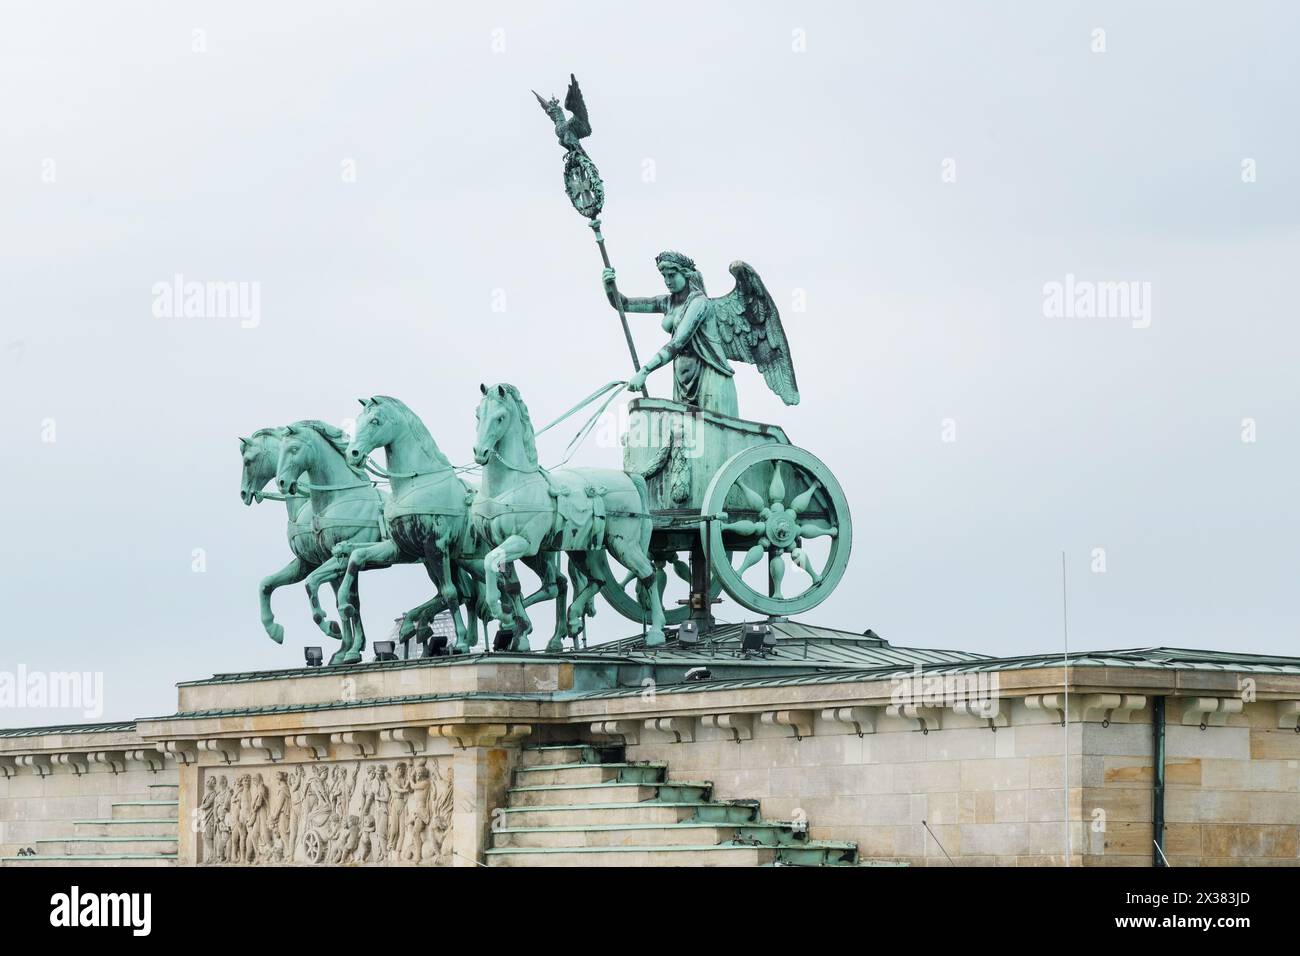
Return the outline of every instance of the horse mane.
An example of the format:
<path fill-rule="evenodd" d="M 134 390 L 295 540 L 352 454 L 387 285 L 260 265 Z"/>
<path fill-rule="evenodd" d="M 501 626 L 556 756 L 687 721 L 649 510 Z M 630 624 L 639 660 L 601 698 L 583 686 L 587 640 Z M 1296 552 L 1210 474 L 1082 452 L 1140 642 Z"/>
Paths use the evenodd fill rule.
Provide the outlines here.
<path fill-rule="evenodd" d="M 347 433 L 332 424 L 319 420 L 302 420 L 295 423 L 290 428 L 307 428 L 317 433 L 339 456 L 347 468 L 355 474 L 365 477 L 364 468 L 353 467 L 347 460 L 346 450 L 350 441 Z"/>
<path fill-rule="evenodd" d="M 523 444 L 529 465 L 538 466 L 535 434 L 526 404 L 522 400 L 519 390 L 513 385 L 503 383 L 495 387 L 501 388 L 514 405 L 517 411 L 517 415 L 523 431 Z"/>
<path fill-rule="evenodd" d="M 404 414 L 408 423 L 411 427 L 411 433 L 422 451 L 426 453 L 439 467 L 452 467 L 451 462 L 445 457 L 436 444 L 431 434 L 420 418 L 401 400 L 389 396 L 378 395 L 373 398 L 377 402 L 393 406 Z"/>
<path fill-rule="evenodd" d="M 266 437 L 283 438 L 287 429 L 283 426 L 259 428 L 248 437 L 254 439 Z"/>

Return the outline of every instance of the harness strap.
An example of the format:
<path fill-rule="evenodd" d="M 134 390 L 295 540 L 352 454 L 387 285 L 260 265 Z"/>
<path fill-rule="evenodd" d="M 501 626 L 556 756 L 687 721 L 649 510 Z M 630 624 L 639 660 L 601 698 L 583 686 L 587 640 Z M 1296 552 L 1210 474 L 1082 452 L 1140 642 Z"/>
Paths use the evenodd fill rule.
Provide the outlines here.
<path fill-rule="evenodd" d="M 300 486 L 308 489 L 308 492 L 326 492 L 347 490 L 359 488 L 373 488 L 375 483 L 368 481 L 365 481 L 353 484 L 333 485 L 314 485 L 309 482 L 299 482 Z"/>

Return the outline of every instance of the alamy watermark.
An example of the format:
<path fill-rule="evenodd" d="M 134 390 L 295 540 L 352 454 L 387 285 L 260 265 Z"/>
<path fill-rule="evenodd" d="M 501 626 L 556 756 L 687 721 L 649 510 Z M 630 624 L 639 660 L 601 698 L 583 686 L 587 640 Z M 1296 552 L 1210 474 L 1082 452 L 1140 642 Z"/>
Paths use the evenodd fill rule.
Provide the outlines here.
<path fill-rule="evenodd" d="M 999 714 L 1000 687 L 998 672 L 981 672 L 927 674 L 916 664 L 912 673 L 892 678 L 891 705 L 911 705 L 940 708 L 950 708 L 959 703 L 965 704 L 971 714 L 991 718 Z"/>
<path fill-rule="evenodd" d="M 1067 273 L 1063 282 L 1052 280 L 1043 285 L 1043 315 L 1048 318 L 1108 319 L 1113 318 L 1131 320 L 1133 328 L 1144 329 L 1151 325 L 1151 282 L 1134 280 L 1104 281 L 1079 280 L 1073 273 Z"/>
<path fill-rule="evenodd" d="M 156 282 L 151 289 L 153 298 L 152 311 L 156 318 L 215 319 L 238 319 L 242 328 L 256 328 L 260 323 L 260 281 L 201 281 L 187 280 L 180 272 L 169 281 Z"/>
<path fill-rule="evenodd" d="M 83 717 L 96 720 L 103 715 L 103 672 L 54 672 L 28 669 L 21 662 L 14 671 L 0 670 L 0 710 L 11 708 L 81 710 Z"/>
<path fill-rule="evenodd" d="M 690 414 L 642 414 L 632 415 L 627 405 L 620 405 L 603 413 L 593 429 L 597 447 L 620 447 L 656 449 L 662 454 L 670 451 L 687 459 L 699 458 L 705 452 L 706 432 L 702 416 Z"/>

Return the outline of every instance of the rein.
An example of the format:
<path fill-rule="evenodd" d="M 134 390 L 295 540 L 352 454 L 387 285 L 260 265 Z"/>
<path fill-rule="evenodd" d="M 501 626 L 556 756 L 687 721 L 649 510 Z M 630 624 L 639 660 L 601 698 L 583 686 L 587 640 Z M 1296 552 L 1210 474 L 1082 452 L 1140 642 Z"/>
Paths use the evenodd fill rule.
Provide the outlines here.
<path fill-rule="evenodd" d="M 561 467 L 569 461 L 594 428 L 599 419 L 628 382 L 617 379 L 602 386 L 536 432 L 534 436 L 540 436 L 604 396 L 606 400 L 590 415 L 567 445 L 564 456 L 553 468 Z M 363 458 L 362 468 L 380 480 L 390 481 L 394 479 L 405 480 L 436 474 L 442 470 L 423 472 L 393 472 L 379 465 L 368 455 Z M 508 462 L 494 449 L 491 456 L 510 470 L 523 474 L 546 473 L 546 469 L 539 464 L 532 467 L 521 467 Z M 475 463 L 452 467 L 452 473 L 458 476 L 463 473 L 479 471 L 483 467 Z M 344 487 L 362 487 L 358 485 L 349 486 L 313 488 L 318 491 L 340 490 Z"/>
<path fill-rule="evenodd" d="M 347 490 L 362 488 L 374 488 L 374 483 L 367 480 L 361 482 L 350 484 L 328 485 L 315 485 L 308 482 L 299 482 L 299 486 L 306 488 L 308 495 L 314 492 L 327 492 Z"/>
<path fill-rule="evenodd" d="M 306 499 L 310 495 L 285 495 L 273 492 L 258 491 L 251 493 L 254 501 L 260 503 L 263 501 L 280 501 L 282 502 L 299 499 Z"/>
<path fill-rule="evenodd" d="M 559 468 L 567 463 L 581 446 L 608 407 L 620 393 L 622 387 L 626 385 L 627 381 L 612 381 L 601 387 L 564 413 L 534 433 L 535 437 L 543 434 L 602 397 L 608 396 L 582 425 L 566 447 L 564 456 L 551 469 Z M 539 464 L 528 468 L 518 466 L 509 462 L 494 448 L 491 454 L 493 458 L 509 469 L 524 474 L 541 473 L 545 475 L 548 470 Z"/>

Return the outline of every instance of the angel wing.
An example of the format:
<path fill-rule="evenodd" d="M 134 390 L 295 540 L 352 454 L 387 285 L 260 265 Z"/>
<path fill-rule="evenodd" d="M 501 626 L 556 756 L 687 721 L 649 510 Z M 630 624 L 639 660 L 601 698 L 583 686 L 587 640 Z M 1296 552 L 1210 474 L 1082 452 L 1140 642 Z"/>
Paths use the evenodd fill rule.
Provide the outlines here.
<path fill-rule="evenodd" d="M 571 81 L 567 92 L 564 106 L 566 110 L 573 114 L 569 127 L 576 137 L 580 139 L 592 134 L 585 103 L 575 75 L 571 74 Z"/>
<path fill-rule="evenodd" d="M 776 306 L 757 273 L 744 261 L 734 261 L 728 269 L 737 281 L 733 290 L 725 296 L 711 300 L 726 358 L 756 365 L 773 391 L 788 405 L 798 404 L 799 396 L 789 348 Z"/>

